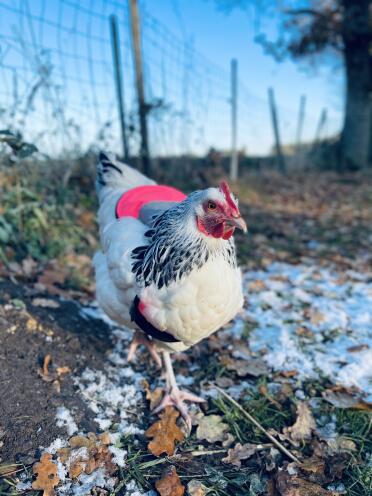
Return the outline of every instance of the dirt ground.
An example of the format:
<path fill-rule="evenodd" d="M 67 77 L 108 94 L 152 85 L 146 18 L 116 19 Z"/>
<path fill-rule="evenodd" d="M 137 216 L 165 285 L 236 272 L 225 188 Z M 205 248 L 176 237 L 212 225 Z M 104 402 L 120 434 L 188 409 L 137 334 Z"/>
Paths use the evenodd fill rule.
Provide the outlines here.
<path fill-rule="evenodd" d="M 99 369 L 103 367 L 105 353 L 110 349 L 110 335 L 104 323 L 92 320 L 88 323 L 79 313 L 79 306 L 72 301 L 59 302 L 59 308 L 43 308 L 32 305 L 33 298 L 32 289 L 24 285 L 10 282 L 0 282 L 0 331 L 1 337 L 0 360 L 0 408 L 1 464 L 19 462 L 27 465 L 33 463 L 38 457 L 38 447 L 47 446 L 63 432 L 57 427 L 55 418 L 57 408 L 62 405 L 74 411 L 85 431 L 95 431 L 96 427 L 91 413 L 79 395 L 74 394 L 74 385 L 71 377 L 88 366 Z M 45 358 L 49 353 L 52 357 L 51 370 L 61 367 L 69 367 L 70 371 L 61 378 L 58 385 L 44 380 L 40 373 Z"/>

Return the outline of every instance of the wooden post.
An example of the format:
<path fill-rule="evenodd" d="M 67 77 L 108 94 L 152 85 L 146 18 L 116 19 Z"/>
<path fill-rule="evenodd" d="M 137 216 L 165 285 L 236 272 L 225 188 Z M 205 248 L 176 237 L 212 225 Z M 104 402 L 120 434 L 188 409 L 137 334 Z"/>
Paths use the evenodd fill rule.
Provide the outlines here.
<path fill-rule="evenodd" d="M 236 182 L 238 178 L 238 161 L 237 138 L 237 64 L 237 60 L 232 58 L 231 63 L 231 150 L 230 173 L 230 178 L 232 182 Z"/>
<path fill-rule="evenodd" d="M 117 100 L 122 142 L 122 150 L 124 159 L 128 164 L 129 158 L 129 149 L 127 140 L 125 116 L 125 110 L 124 95 L 122 79 L 122 72 L 119 37 L 117 15 L 110 15 L 110 24 L 111 40 L 114 69 L 114 74 L 116 90 Z"/>
<path fill-rule="evenodd" d="M 321 138 L 322 131 L 326 123 L 327 119 L 327 109 L 325 108 L 323 108 L 319 119 L 316 131 L 314 142 L 314 147 L 317 146 Z"/>
<path fill-rule="evenodd" d="M 305 115 L 306 100 L 306 96 L 302 95 L 300 99 L 300 103 L 299 110 L 297 125 L 296 136 L 296 151 L 298 152 L 300 151 L 302 134 L 303 126 Z"/>
<path fill-rule="evenodd" d="M 275 145 L 277 164 L 278 170 L 281 172 L 285 172 L 286 166 L 282 152 L 279 131 L 277 113 L 273 88 L 270 87 L 268 90 L 269 102 L 271 116 L 274 134 L 275 140 Z"/>
<path fill-rule="evenodd" d="M 148 107 L 145 100 L 144 83 L 141 43 L 139 13 L 137 0 L 130 0 L 129 4 L 130 6 L 132 41 L 135 65 L 137 94 L 138 102 L 141 137 L 140 153 L 143 171 L 146 175 L 150 174 L 151 165 L 149 151 L 149 146 L 147 120 Z"/>

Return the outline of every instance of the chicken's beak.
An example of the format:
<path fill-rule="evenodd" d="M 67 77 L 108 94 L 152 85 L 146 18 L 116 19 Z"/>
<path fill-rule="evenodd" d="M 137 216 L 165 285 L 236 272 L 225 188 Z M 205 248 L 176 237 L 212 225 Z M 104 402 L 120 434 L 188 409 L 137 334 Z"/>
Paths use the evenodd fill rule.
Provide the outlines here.
<path fill-rule="evenodd" d="M 229 224 L 230 224 L 235 227 L 240 229 L 245 233 L 246 233 L 248 229 L 246 223 L 242 217 L 241 216 L 239 217 L 231 217 L 229 220 Z"/>

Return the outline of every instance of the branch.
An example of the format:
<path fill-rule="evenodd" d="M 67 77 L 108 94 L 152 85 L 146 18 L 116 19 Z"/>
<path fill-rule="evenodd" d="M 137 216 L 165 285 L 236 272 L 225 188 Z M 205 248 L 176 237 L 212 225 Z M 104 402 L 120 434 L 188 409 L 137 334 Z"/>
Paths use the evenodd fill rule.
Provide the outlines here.
<path fill-rule="evenodd" d="M 296 16 L 306 15 L 323 18 L 324 17 L 328 17 L 322 12 L 311 9 L 287 9 L 283 11 L 286 14 Z"/>
<path fill-rule="evenodd" d="M 252 416 L 237 402 L 228 394 L 222 389 L 215 385 L 215 388 L 227 399 L 251 422 L 269 438 L 272 443 L 276 445 L 280 451 L 281 451 L 292 460 L 298 464 L 301 464 L 300 460 L 296 457 L 288 450 L 275 438 Z"/>

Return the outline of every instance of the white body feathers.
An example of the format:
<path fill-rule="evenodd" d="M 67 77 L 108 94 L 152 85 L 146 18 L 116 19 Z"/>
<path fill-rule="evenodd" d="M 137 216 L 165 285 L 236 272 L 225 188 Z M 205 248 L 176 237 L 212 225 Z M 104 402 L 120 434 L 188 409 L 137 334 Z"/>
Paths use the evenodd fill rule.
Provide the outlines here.
<path fill-rule="evenodd" d="M 233 318 L 243 305 L 241 274 L 235 263 L 235 254 L 232 242 L 208 237 L 197 231 L 192 217 L 188 216 L 183 227 L 183 234 L 198 237 L 195 247 L 202 243 L 204 251 L 208 250 L 206 261 L 178 274 L 176 278 L 161 287 L 154 282 L 143 285 L 133 269 L 134 262 L 132 252 L 136 248 L 149 246 L 152 239 L 144 235 L 150 228 L 138 219 L 127 217 L 116 219 L 115 210 L 117 202 L 124 192 L 136 186 L 155 183 L 127 166 L 113 161 L 114 167 L 103 169 L 100 163 L 98 167 L 98 192 L 100 200 L 100 207 L 98 213 L 102 251 L 97 253 L 93 259 L 96 273 L 97 300 L 102 309 L 116 322 L 132 327 L 137 327 L 130 319 L 130 309 L 136 294 L 141 301 L 143 316 L 157 329 L 168 332 L 181 341 L 176 343 L 165 343 L 157 341 L 159 346 L 176 351 L 182 351 L 214 332 Z M 158 269 L 161 273 L 162 262 L 166 263 L 168 254 L 165 250 Z M 198 260 L 198 253 L 192 253 L 194 260 Z M 177 225 L 177 212 L 173 225 Z M 171 239 L 171 231 L 166 239 Z"/>

